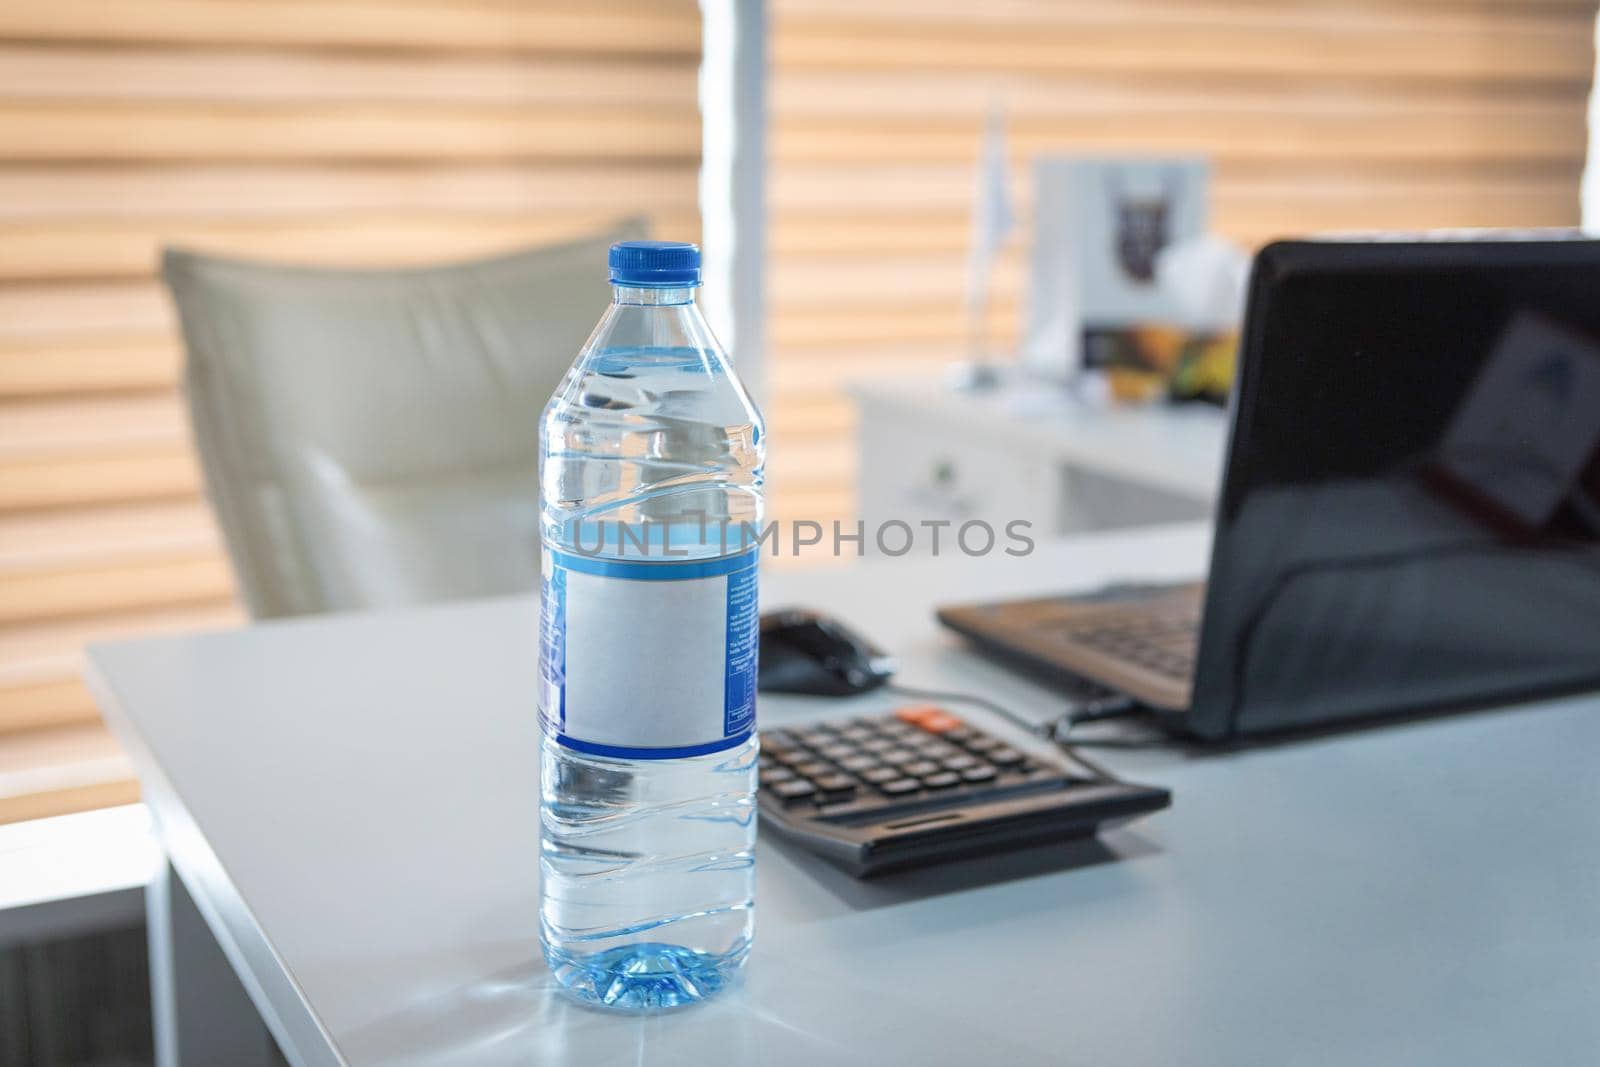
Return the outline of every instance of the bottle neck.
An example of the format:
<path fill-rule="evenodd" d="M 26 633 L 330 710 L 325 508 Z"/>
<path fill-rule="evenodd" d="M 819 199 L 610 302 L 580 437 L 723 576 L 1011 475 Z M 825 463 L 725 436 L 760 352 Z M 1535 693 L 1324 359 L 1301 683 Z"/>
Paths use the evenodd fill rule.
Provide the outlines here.
<path fill-rule="evenodd" d="M 660 306 L 689 305 L 694 303 L 694 287 L 666 288 L 613 285 L 613 303 L 619 305 Z"/>

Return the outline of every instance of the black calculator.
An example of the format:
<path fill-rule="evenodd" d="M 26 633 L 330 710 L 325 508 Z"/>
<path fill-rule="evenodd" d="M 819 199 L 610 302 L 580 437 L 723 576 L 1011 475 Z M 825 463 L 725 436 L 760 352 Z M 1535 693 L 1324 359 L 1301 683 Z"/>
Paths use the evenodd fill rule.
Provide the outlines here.
<path fill-rule="evenodd" d="M 994 851 L 1086 836 L 1171 804 L 1168 790 L 1122 782 L 1062 750 L 1057 758 L 1044 758 L 982 731 L 940 707 L 906 707 L 889 714 L 761 732 L 759 807 L 764 825 L 861 877 Z"/>

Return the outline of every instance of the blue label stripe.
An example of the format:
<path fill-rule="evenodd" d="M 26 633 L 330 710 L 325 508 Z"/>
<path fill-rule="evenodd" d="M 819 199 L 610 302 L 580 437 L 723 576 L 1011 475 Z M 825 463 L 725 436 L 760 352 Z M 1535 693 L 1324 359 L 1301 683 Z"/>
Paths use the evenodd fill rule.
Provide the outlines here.
<path fill-rule="evenodd" d="M 566 574 L 561 568 L 551 568 L 542 581 L 540 652 L 540 667 L 541 687 L 540 704 L 542 716 L 553 721 L 557 730 L 565 724 L 566 617 Z M 553 696 L 556 704 L 553 708 L 544 705 Z"/>
<path fill-rule="evenodd" d="M 560 733 L 556 738 L 557 742 L 563 746 L 586 754 L 618 758 L 651 760 L 685 758 L 711 754 L 732 749 L 746 742 L 754 734 L 752 729 L 740 735 L 700 745 L 671 748 L 638 748 L 609 745 L 579 740 Z"/>
<path fill-rule="evenodd" d="M 583 574 L 611 578 L 652 581 L 674 581 L 721 576 L 756 567 L 758 562 L 759 545 L 739 553 L 710 559 L 690 560 L 620 560 L 570 553 L 549 548 L 555 566 Z"/>
<path fill-rule="evenodd" d="M 727 576 L 724 672 L 724 734 L 729 735 L 748 733 L 754 725 L 756 712 L 756 684 L 759 631 L 757 569 L 753 567 Z"/>

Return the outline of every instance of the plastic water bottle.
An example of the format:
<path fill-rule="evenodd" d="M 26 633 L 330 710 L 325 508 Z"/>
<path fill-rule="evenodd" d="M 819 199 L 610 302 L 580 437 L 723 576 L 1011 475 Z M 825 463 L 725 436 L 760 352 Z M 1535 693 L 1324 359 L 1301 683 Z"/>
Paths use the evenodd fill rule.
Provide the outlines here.
<path fill-rule="evenodd" d="M 758 634 L 756 587 L 765 446 L 762 420 L 694 302 L 701 256 L 692 244 L 628 241 L 610 249 L 611 305 L 543 413 L 541 455 L 543 578 L 541 653 L 542 786 L 541 933 L 545 957 L 561 986 L 582 1000 L 626 1010 L 691 1004 L 721 990 L 743 966 L 752 942 L 756 784 L 755 677 Z"/>

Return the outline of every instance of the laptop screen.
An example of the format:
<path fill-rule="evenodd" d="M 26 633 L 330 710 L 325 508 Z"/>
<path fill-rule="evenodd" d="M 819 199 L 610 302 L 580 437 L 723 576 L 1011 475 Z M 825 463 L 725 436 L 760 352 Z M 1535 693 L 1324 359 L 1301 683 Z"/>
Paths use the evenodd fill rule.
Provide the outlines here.
<path fill-rule="evenodd" d="M 1262 250 L 1254 274 L 1235 404 L 1233 440 L 1218 520 L 1193 708 L 1195 727 L 1209 734 L 1289 728 L 1343 718 L 1464 705 L 1600 685 L 1600 241 L 1473 242 L 1428 243 L 1284 243 Z"/>

